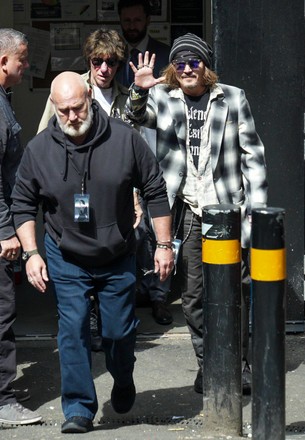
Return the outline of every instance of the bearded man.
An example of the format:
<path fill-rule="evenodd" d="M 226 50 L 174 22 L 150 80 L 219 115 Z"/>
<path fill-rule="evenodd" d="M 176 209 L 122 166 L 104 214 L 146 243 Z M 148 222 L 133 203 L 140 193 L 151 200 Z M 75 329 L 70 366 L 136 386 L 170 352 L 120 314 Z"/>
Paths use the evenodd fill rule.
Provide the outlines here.
<path fill-rule="evenodd" d="M 136 130 L 120 120 L 110 117 L 91 96 L 91 91 L 81 76 L 74 72 L 63 72 L 52 81 L 50 98 L 54 106 L 55 115 L 51 118 L 46 129 L 41 132 L 28 144 L 19 168 L 14 191 L 12 209 L 16 231 L 23 248 L 28 280 L 39 291 L 44 293 L 50 276 L 54 287 L 59 319 L 58 344 L 60 358 L 62 394 L 62 407 L 66 419 L 62 426 L 62 433 L 85 433 L 93 429 L 93 420 L 98 409 L 98 401 L 91 372 L 90 299 L 93 291 L 98 295 L 100 312 L 102 320 L 102 341 L 106 359 L 106 366 L 114 381 L 111 396 L 112 406 L 117 413 L 126 413 L 131 409 L 135 400 L 136 392 L 133 377 L 135 340 L 138 321 L 135 315 L 135 282 L 136 278 L 133 191 L 134 187 L 138 188 L 150 207 L 158 240 L 155 256 L 155 272 L 159 273 L 161 281 L 167 278 L 173 267 L 173 253 L 171 247 L 171 220 L 165 184 L 156 159 L 146 143 Z M 36 216 L 41 201 L 44 218 L 47 267 L 37 248 L 35 229 Z"/>

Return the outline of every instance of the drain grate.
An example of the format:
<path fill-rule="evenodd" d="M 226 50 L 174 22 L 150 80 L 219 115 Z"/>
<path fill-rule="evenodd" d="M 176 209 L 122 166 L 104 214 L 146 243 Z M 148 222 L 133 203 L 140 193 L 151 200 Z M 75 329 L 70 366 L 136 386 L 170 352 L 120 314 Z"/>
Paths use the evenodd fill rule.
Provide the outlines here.
<path fill-rule="evenodd" d="M 167 416 L 163 417 L 153 416 L 140 416 L 142 417 L 120 418 L 121 419 L 101 418 L 99 424 L 108 428 L 114 428 L 119 426 L 130 425 L 148 424 L 149 425 L 180 425 L 192 427 L 196 427 L 203 426 L 203 421 L 200 417 L 191 418 L 187 419 L 182 416 Z"/>
<path fill-rule="evenodd" d="M 303 423 L 295 423 L 286 427 L 286 432 L 288 433 L 305 434 L 305 424 Z"/>

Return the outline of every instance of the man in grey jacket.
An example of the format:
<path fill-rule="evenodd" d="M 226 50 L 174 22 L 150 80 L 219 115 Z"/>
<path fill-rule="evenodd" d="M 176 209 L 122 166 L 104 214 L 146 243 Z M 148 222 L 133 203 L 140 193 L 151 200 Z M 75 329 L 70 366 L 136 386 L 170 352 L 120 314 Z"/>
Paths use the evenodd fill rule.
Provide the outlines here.
<path fill-rule="evenodd" d="M 85 41 L 83 49 L 83 53 L 88 67 L 88 71 L 82 75 L 88 87 L 92 89 L 92 97 L 97 100 L 108 115 L 125 120 L 125 106 L 128 95 L 128 89 L 120 84 L 115 77 L 125 61 L 126 55 L 126 45 L 121 36 L 114 30 L 100 28 L 90 34 Z M 49 98 L 39 125 L 38 132 L 46 128 L 49 120 L 54 113 L 54 108 Z"/>
<path fill-rule="evenodd" d="M 250 281 L 247 251 L 249 246 L 251 210 L 255 207 L 265 206 L 267 199 L 266 169 L 263 145 L 255 129 L 254 121 L 244 91 L 236 87 L 218 83 L 217 74 L 211 70 L 212 60 L 212 49 L 208 44 L 196 35 L 189 33 L 175 39 L 169 55 L 169 64 L 162 77 L 154 78 L 153 71 L 156 56 L 147 54 L 138 57 L 138 69 L 134 64 L 135 82 L 131 89 L 128 116 L 137 123 L 157 129 L 157 139 L 156 156 L 165 178 L 170 206 L 178 208 L 179 213 L 176 233 L 182 240 L 183 273 L 185 290 L 182 294 L 182 306 L 190 332 L 199 367 L 194 386 L 196 392 L 202 393 L 203 322 L 202 309 L 202 297 L 203 285 L 201 255 L 201 223 L 202 207 L 212 204 L 232 203 L 240 206 L 242 218 L 243 278 L 243 297 L 245 304 L 249 304 L 249 285 Z M 247 360 L 248 338 L 248 307 L 243 312 L 244 321 L 243 340 L 244 347 L 243 386 L 244 393 L 251 392 L 250 371 Z"/>
<path fill-rule="evenodd" d="M 10 95 L 8 91 L 11 87 L 20 83 L 25 69 L 29 67 L 28 58 L 28 43 L 25 35 L 16 30 L 2 28 L 0 32 L 0 374 L 0 423 L 15 424 L 29 424 L 42 420 L 40 415 L 25 408 L 17 401 L 17 396 L 12 386 L 12 382 L 16 376 L 16 349 L 14 335 L 12 327 L 16 317 L 15 300 L 15 292 L 13 278 L 13 262 L 20 256 L 20 243 L 15 234 L 11 213 L 11 194 L 15 181 L 15 175 L 23 153 L 23 149 L 20 142 L 19 135 L 21 128 L 16 119 L 9 100 Z M 22 400 L 29 396 L 24 395 Z"/>

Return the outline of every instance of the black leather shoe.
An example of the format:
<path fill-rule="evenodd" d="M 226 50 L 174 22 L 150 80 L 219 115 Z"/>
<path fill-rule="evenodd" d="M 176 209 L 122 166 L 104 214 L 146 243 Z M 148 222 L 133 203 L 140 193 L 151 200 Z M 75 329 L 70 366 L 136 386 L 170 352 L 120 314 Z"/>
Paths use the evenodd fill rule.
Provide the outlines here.
<path fill-rule="evenodd" d="M 244 358 L 242 362 L 243 366 L 242 367 L 242 389 L 243 395 L 251 395 L 252 381 L 252 373 L 251 368 L 247 360 L 247 359 Z"/>
<path fill-rule="evenodd" d="M 194 383 L 194 391 L 200 394 L 203 394 L 203 381 L 201 369 L 199 369 L 197 373 L 197 376 Z"/>
<path fill-rule="evenodd" d="M 243 395 L 251 395 L 252 374 L 251 369 L 247 361 L 248 360 L 243 360 L 242 381 L 242 391 Z M 197 376 L 194 383 L 194 391 L 200 394 L 203 394 L 203 383 L 201 370 L 198 370 Z"/>
<path fill-rule="evenodd" d="M 167 306 L 164 302 L 160 301 L 152 301 L 152 313 L 153 317 L 158 324 L 164 325 L 168 325 L 172 323 L 173 322 L 173 318 Z"/>
<path fill-rule="evenodd" d="M 120 414 L 126 413 L 130 411 L 135 401 L 136 393 L 134 382 L 132 380 L 132 383 L 125 387 L 119 387 L 115 382 L 111 394 L 111 400 L 112 406 L 115 411 Z"/>
<path fill-rule="evenodd" d="M 90 313 L 90 323 L 91 345 L 91 350 L 95 352 L 103 351 L 102 341 L 102 337 L 100 336 L 101 332 L 101 320 L 99 311 L 96 308 L 96 304 L 92 299 L 92 303 Z"/>
<path fill-rule="evenodd" d="M 61 432 L 64 433 L 86 433 L 93 430 L 93 424 L 91 420 L 85 417 L 79 416 L 73 416 L 65 421 L 62 425 Z"/>

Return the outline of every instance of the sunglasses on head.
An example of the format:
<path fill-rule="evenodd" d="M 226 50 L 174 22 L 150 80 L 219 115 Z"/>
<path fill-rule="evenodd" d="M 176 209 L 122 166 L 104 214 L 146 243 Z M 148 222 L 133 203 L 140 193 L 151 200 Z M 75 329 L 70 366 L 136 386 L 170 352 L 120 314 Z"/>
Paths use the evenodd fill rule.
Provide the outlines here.
<path fill-rule="evenodd" d="M 174 60 L 173 63 L 174 66 L 177 71 L 184 71 L 184 70 L 187 64 L 192 70 L 200 69 L 199 68 L 199 67 L 201 60 L 197 59 L 190 59 L 186 60 Z"/>
<path fill-rule="evenodd" d="M 118 60 L 115 58 L 110 58 L 106 59 L 100 58 L 95 58 L 91 59 L 91 62 L 94 67 L 100 67 L 104 62 L 108 65 L 107 66 L 111 68 L 116 66 L 118 64 Z"/>

